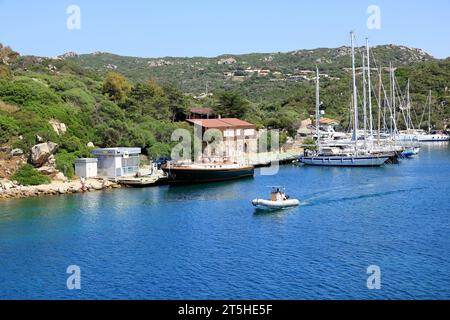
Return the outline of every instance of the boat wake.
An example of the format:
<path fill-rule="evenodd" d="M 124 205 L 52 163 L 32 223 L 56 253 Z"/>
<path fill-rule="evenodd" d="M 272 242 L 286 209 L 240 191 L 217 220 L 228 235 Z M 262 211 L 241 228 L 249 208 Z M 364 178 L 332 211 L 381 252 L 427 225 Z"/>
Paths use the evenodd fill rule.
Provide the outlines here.
<path fill-rule="evenodd" d="M 407 193 L 412 191 L 416 191 L 426 189 L 424 188 L 412 188 L 408 189 L 404 189 L 396 190 L 381 192 L 374 193 L 364 194 L 348 197 L 337 198 L 315 197 L 304 200 L 302 203 L 303 206 L 314 206 L 331 204 L 336 203 L 361 200 L 363 199 L 378 198 L 401 193 Z"/>

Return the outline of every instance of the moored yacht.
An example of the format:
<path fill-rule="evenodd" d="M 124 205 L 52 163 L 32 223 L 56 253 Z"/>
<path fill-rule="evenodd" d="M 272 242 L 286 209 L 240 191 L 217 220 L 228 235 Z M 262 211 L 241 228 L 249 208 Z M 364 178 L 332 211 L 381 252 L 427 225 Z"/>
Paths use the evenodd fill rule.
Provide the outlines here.
<path fill-rule="evenodd" d="M 247 165 L 235 163 L 227 163 L 223 162 L 219 163 L 204 163 L 182 164 L 176 164 L 169 162 L 162 166 L 162 170 L 168 175 L 168 184 L 189 184 L 224 181 L 252 177 L 254 176 L 254 167 Z"/>
<path fill-rule="evenodd" d="M 300 160 L 303 164 L 307 165 L 318 166 L 330 166 L 353 167 L 374 167 L 381 166 L 389 160 L 390 156 L 388 155 L 377 155 L 357 156 L 349 154 L 350 155 L 334 156 L 329 156 L 321 155 L 310 157 L 301 157 Z"/>
<path fill-rule="evenodd" d="M 358 146 L 359 142 L 358 133 L 358 109 L 356 87 L 356 80 L 354 54 L 354 33 L 351 34 L 352 46 L 352 60 L 353 82 L 354 127 L 351 141 L 342 143 L 340 147 L 336 148 L 321 145 L 320 119 L 321 113 L 319 71 L 316 67 L 316 109 L 317 151 L 314 155 L 308 154 L 299 158 L 300 162 L 306 165 L 319 166 L 359 167 L 369 167 L 380 166 L 387 162 L 392 155 L 385 153 L 371 153 L 367 147 L 362 149 Z"/>

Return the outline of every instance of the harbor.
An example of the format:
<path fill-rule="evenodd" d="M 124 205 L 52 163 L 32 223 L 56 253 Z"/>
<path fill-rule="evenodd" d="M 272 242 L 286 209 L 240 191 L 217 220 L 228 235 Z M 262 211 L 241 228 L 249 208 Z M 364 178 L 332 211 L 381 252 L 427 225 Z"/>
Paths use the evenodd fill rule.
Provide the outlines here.
<path fill-rule="evenodd" d="M 450 156 L 449 143 L 423 144 L 421 152 L 415 159 L 402 159 L 400 165 L 388 165 L 377 168 L 341 168 L 286 165 L 274 176 L 263 176 L 256 170 L 254 179 L 188 186 L 145 188 L 122 188 L 109 191 L 81 193 L 53 198 L 3 199 L 0 214 L 0 249 L 2 295 L 15 299 L 248 299 L 256 297 L 260 299 L 430 299 L 449 297 L 450 280 L 446 272 L 450 267 L 448 228 Z M 277 212 L 260 213 L 252 206 L 251 199 L 267 196 L 271 186 L 277 185 L 281 181 L 291 197 L 300 199 L 302 203 L 299 207 Z M 369 264 L 378 264 L 383 270 L 383 290 L 371 291 L 366 288 L 366 269 Z M 66 267 L 71 264 L 79 265 L 83 273 L 82 290 L 70 291 L 65 288 Z"/>
<path fill-rule="evenodd" d="M 287 319 L 311 309 L 332 313 L 346 303 L 352 313 L 355 304 L 368 301 L 450 300 L 450 42 L 436 37 L 449 29 L 450 1 L 420 2 L 293 1 L 143 1 L 104 3 L 95 1 L 26 3 L 0 0 L 0 205 L 0 301 L 112 301 L 111 308 L 135 300 L 151 314 L 173 319 Z M 330 307 L 320 308 L 310 300 L 321 300 Z"/>

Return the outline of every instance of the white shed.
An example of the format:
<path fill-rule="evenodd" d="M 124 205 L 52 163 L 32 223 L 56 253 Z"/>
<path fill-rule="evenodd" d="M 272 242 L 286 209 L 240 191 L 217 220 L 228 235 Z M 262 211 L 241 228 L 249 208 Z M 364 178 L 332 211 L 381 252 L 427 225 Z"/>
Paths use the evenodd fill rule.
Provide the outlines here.
<path fill-rule="evenodd" d="M 97 172 L 97 164 L 98 160 L 95 158 L 83 158 L 79 159 L 75 159 L 75 174 L 76 176 L 86 178 L 97 177 L 98 173 Z"/>
<path fill-rule="evenodd" d="M 141 152 L 141 148 L 124 148 L 120 147 L 118 148 L 111 148 L 97 149 L 93 151 L 94 156 L 98 159 L 98 172 L 99 176 L 112 178 L 119 177 L 128 176 L 132 176 L 136 174 L 139 170 L 140 159 L 139 156 Z"/>

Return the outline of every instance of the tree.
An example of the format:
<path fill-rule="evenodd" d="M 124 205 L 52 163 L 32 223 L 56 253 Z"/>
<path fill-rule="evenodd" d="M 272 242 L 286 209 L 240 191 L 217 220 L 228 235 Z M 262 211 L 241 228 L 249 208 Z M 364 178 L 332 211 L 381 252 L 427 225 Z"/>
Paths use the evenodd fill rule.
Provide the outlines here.
<path fill-rule="evenodd" d="M 19 54 L 11 49 L 10 47 L 4 47 L 0 42 L 0 64 L 8 65 L 12 62 L 14 62 L 19 56 Z"/>
<path fill-rule="evenodd" d="M 219 95 L 218 100 L 214 108 L 215 112 L 223 117 L 231 117 L 242 118 L 245 114 L 249 108 L 249 104 L 247 100 L 243 99 L 238 93 L 234 92 L 224 92 Z"/>
<path fill-rule="evenodd" d="M 0 42 L 0 79 L 3 78 L 10 78 L 11 76 L 11 72 L 9 66 L 10 64 L 16 60 L 19 56 L 19 54 L 11 49 L 10 47 L 4 47 Z"/>
<path fill-rule="evenodd" d="M 139 83 L 134 86 L 131 92 L 130 96 L 134 99 L 140 102 L 141 102 L 149 98 L 151 98 L 157 96 L 163 96 L 164 92 L 162 88 L 153 80 L 150 80 L 145 83 Z"/>
<path fill-rule="evenodd" d="M 122 101 L 131 91 L 132 87 L 126 78 L 120 74 L 115 72 L 111 72 L 107 74 L 104 82 L 102 90 L 103 94 L 107 94 L 110 98 L 116 102 Z"/>
<path fill-rule="evenodd" d="M 168 83 L 163 86 L 164 92 L 169 102 L 169 109 L 171 116 L 172 122 L 177 121 L 185 120 L 188 112 L 188 108 L 184 97 L 181 91 L 176 87 L 172 84 Z"/>

